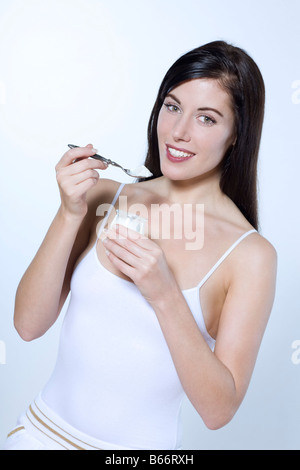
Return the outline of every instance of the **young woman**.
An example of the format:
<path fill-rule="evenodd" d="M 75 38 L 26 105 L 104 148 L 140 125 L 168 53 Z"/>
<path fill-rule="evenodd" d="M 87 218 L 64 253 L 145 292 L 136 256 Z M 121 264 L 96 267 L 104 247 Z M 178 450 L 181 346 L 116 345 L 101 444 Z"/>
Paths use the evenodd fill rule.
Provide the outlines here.
<path fill-rule="evenodd" d="M 244 51 L 218 40 L 183 55 L 168 71 L 161 85 L 148 127 L 149 150 L 145 164 L 153 174 L 153 178 L 124 185 L 99 177 L 97 170 L 105 170 L 105 164 L 90 158 L 96 153 L 92 145 L 67 151 L 55 168 L 61 196 L 61 206 L 36 256 L 23 277 L 17 290 L 15 310 L 15 328 L 26 342 L 44 335 L 56 320 L 71 289 L 71 298 L 63 325 L 56 367 L 49 382 L 23 415 L 7 440 L 6 449 L 178 449 L 180 445 L 180 408 L 183 395 L 187 395 L 208 428 L 217 429 L 227 424 L 234 416 L 246 393 L 273 303 L 276 278 L 276 253 L 272 245 L 258 233 L 256 182 L 257 160 L 264 114 L 264 84 L 258 67 Z M 120 225 L 108 230 L 122 197 L 131 213 L 139 205 L 145 208 L 148 220 L 147 232 L 143 235 Z M 182 209 L 181 216 L 168 219 L 170 236 L 162 236 L 162 227 L 174 205 Z M 181 236 L 174 236 L 179 223 L 191 227 Z M 189 245 L 191 232 L 200 234 L 198 246 Z M 103 217 L 102 204 L 111 203 L 110 210 Z M 161 208 L 160 218 L 153 216 L 153 207 Z M 200 206 L 204 208 L 203 217 L 196 218 Z"/>

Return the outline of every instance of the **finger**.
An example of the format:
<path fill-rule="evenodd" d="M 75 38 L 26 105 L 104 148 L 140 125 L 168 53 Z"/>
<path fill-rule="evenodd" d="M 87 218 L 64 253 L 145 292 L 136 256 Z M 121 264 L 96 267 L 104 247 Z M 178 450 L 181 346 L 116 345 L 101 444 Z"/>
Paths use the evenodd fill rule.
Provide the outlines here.
<path fill-rule="evenodd" d="M 113 230 L 106 231 L 107 238 L 103 240 L 104 246 L 117 257 L 139 271 L 146 266 L 154 266 L 157 262 L 159 253 L 158 250 L 159 250 L 158 246 L 149 240 L 152 245 L 151 250 L 141 247 L 139 243 L 136 244 L 136 240 L 131 240 L 128 238 L 118 234 Z M 139 237 L 139 242 L 143 242 L 143 238 Z"/>
<path fill-rule="evenodd" d="M 61 181 L 66 178 L 70 177 L 74 175 L 79 175 L 84 172 L 90 170 L 103 170 L 107 169 L 107 165 L 102 162 L 94 160 L 86 159 L 81 161 L 60 169 L 56 169 L 56 174 L 58 181 Z"/>
<path fill-rule="evenodd" d="M 139 246 L 144 249 L 148 250 L 152 250 L 155 246 L 157 246 L 154 242 L 144 235 L 141 234 L 137 232 L 122 225 L 117 224 L 113 227 L 115 230 L 117 238 L 120 237 L 126 238 L 134 242 Z"/>
<path fill-rule="evenodd" d="M 82 172 L 71 176 L 70 179 L 70 184 L 77 185 L 88 179 L 93 178 L 91 179 L 99 180 L 99 174 L 96 170 L 92 169 L 88 169 L 88 170 Z"/>
<path fill-rule="evenodd" d="M 121 272 L 129 278 L 133 280 L 135 271 L 135 268 L 133 267 L 129 264 L 125 262 L 117 256 L 112 252 L 106 249 L 106 254 L 114 266 Z"/>
<path fill-rule="evenodd" d="M 89 178 L 79 183 L 75 186 L 76 192 L 76 196 L 79 197 L 80 197 L 87 193 L 87 191 L 97 184 L 97 183 L 99 180 L 100 179 L 93 178 Z"/>
<path fill-rule="evenodd" d="M 92 144 L 89 144 L 84 147 L 81 148 L 88 148 L 93 149 L 97 151 Z M 76 163 L 74 162 L 79 161 L 86 158 L 85 156 L 83 157 L 79 157 L 75 159 L 72 163 Z M 73 148 L 77 148 L 79 147 L 75 147 Z"/>
<path fill-rule="evenodd" d="M 134 247 L 132 243 L 125 239 L 121 240 L 120 239 L 114 240 L 108 237 L 103 240 L 103 244 L 107 250 L 123 261 L 131 266 L 136 266 L 141 258 L 139 257 L 139 253 L 135 254 L 134 251 Z"/>
<path fill-rule="evenodd" d="M 90 169 L 94 169 L 94 170 L 98 169 L 103 170 L 107 169 L 108 165 L 105 163 L 99 160 L 89 159 L 91 158 L 86 158 L 84 159 L 76 162 L 64 169 L 68 174 L 72 175 L 77 174 Z"/>
<path fill-rule="evenodd" d="M 116 244 L 130 252 L 134 254 L 136 257 L 141 258 L 145 255 L 145 249 L 142 247 L 137 243 L 135 243 L 136 239 L 141 235 L 136 232 L 132 231 L 133 233 L 131 234 L 132 238 L 131 239 L 126 236 L 124 236 L 124 234 L 117 233 L 113 228 L 105 232 L 108 239 L 109 240 L 114 241 Z"/>
<path fill-rule="evenodd" d="M 59 169 L 64 168 L 72 164 L 76 159 L 81 158 L 87 158 L 92 156 L 96 154 L 97 150 L 92 147 L 90 143 L 88 146 L 84 147 L 78 147 L 67 151 L 63 156 L 56 166 L 56 170 L 61 170 Z"/>

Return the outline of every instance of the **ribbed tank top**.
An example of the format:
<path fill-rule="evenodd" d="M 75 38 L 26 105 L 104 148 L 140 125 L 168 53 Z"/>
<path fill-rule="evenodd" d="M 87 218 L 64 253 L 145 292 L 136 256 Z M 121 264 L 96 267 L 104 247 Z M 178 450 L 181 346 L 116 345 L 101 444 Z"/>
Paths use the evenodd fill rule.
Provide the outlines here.
<path fill-rule="evenodd" d="M 116 446 L 123 446 L 133 449 L 179 449 L 181 442 L 181 427 L 180 412 L 184 393 L 165 339 L 154 311 L 134 284 L 110 272 L 101 264 L 96 251 L 99 236 L 110 214 L 109 210 L 102 222 L 96 243 L 76 267 L 72 276 L 70 300 L 63 323 L 57 360 L 52 376 L 41 394 L 44 401 L 54 412 L 73 427 L 92 437 Z M 244 238 L 256 230 L 251 230 L 240 237 L 226 252 L 201 281 L 197 286 L 182 291 L 201 332 L 209 347 L 213 350 L 215 342 L 206 329 L 199 298 L 199 290 L 223 261 Z M 119 188 L 111 205 L 111 211 L 124 187 L 123 183 Z"/>

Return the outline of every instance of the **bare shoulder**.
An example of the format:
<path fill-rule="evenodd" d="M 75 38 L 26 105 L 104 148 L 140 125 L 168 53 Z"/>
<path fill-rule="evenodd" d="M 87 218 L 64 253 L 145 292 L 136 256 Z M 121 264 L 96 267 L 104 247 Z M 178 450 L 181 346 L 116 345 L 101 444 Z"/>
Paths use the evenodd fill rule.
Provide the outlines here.
<path fill-rule="evenodd" d="M 121 183 L 117 181 L 109 179 L 100 178 L 95 186 L 91 188 L 87 194 L 87 202 L 90 210 L 94 210 L 99 204 L 106 203 L 111 203 L 113 198 L 117 191 Z"/>
<path fill-rule="evenodd" d="M 244 256 L 246 257 L 249 264 L 254 266 L 271 265 L 277 265 L 277 253 L 275 247 L 263 236 L 257 232 L 258 233 L 254 233 L 248 236 L 245 241 L 244 252 Z"/>
<path fill-rule="evenodd" d="M 246 237 L 233 253 L 232 262 L 233 269 L 232 273 L 234 277 L 240 276 L 242 272 L 248 278 L 255 276 L 259 277 L 261 279 L 265 277 L 274 278 L 276 277 L 277 267 L 277 253 L 275 248 L 263 235 L 254 232 Z"/>

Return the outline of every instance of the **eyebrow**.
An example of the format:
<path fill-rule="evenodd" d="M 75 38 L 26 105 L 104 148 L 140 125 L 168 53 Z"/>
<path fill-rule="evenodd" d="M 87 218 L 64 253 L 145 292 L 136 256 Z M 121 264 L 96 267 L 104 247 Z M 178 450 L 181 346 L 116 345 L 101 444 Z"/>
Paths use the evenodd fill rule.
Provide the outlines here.
<path fill-rule="evenodd" d="M 224 117 L 222 113 L 216 109 L 215 108 L 207 107 L 202 107 L 197 109 L 199 111 L 212 111 L 216 113 L 221 117 L 223 118 Z M 180 106 L 181 104 L 181 103 L 179 99 L 173 94 L 172 93 L 168 93 L 165 98 L 170 97 L 176 101 Z"/>

